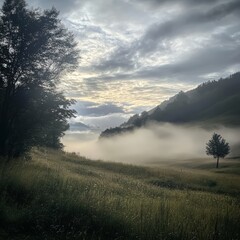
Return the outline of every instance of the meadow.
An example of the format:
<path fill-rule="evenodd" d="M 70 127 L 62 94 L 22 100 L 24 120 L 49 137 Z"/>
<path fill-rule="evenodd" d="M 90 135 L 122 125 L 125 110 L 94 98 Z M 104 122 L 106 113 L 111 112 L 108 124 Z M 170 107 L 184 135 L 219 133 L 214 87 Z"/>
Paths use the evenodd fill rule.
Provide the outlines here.
<path fill-rule="evenodd" d="M 0 239 L 89 239 L 93 240 L 102 239 L 144 239 L 148 240 L 161 239 L 205 239 L 236 239 L 240 239 L 240 158 L 228 159 L 221 161 L 220 169 L 215 169 L 215 161 L 208 159 L 196 159 L 177 161 L 170 163 L 166 161 L 161 163 L 155 162 L 147 166 L 138 166 L 100 161 L 92 161 L 77 155 L 49 149 L 35 149 L 31 151 L 31 158 L 21 158 L 7 163 L 1 158 L 0 165 L 1 169 L 0 184 Z"/>

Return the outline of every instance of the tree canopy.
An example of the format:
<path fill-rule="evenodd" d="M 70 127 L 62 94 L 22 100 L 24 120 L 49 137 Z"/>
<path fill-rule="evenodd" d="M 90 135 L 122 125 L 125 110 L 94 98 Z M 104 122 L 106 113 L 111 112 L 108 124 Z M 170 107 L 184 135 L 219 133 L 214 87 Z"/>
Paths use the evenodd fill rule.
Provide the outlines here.
<path fill-rule="evenodd" d="M 214 133 L 212 137 L 206 145 L 206 153 L 207 155 L 211 155 L 215 158 L 217 158 L 217 162 L 216 167 L 217 169 L 219 166 L 219 158 L 223 158 L 230 153 L 230 149 L 229 145 L 226 141 L 226 140 L 222 138 L 222 136 L 216 133 Z"/>
<path fill-rule="evenodd" d="M 67 119 L 74 116 L 74 111 L 69 108 L 73 101 L 65 98 L 62 92 L 58 91 L 57 84 L 67 71 L 73 70 L 77 66 L 79 55 L 76 42 L 73 35 L 62 24 L 58 17 L 59 14 L 57 10 L 53 8 L 49 10 L 28 9 L 24 0 L 5 0 L 2 7 L 0 15 L 0 155 L 12 157 L 18 156 L 28 150 L 31 146 L 40 145 L 58 148 L 62 147 L 60 140 L 64 132 L 68 127 Z"/>

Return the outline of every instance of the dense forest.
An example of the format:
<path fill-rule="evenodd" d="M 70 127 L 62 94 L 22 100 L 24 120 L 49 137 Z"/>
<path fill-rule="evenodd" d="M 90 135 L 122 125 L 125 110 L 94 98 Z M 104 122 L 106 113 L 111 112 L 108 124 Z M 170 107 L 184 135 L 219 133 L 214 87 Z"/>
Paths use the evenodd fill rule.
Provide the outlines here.
<path fill-rule="evenodd" d="M 152 121 L 158 122 L 181 123 L 200 123 L 206 126 L 212 126 L 217 124 L 226 125 L 239 125 L 240 121 L 240 71 L 228 77 L 214 81 L 210 81 L 202 84 L 192 90 L 185 92 L 182 91 L 168 100 L 148 112 L 144 112 L 139 115 L 137 114 L 133 116 L 125 123 L 118 127 L 114 128 L 108 129 L 101 133 L 101 137 L 109 136 L 125 132 L 130 131 L 136 128 L 141 127 Z"/>

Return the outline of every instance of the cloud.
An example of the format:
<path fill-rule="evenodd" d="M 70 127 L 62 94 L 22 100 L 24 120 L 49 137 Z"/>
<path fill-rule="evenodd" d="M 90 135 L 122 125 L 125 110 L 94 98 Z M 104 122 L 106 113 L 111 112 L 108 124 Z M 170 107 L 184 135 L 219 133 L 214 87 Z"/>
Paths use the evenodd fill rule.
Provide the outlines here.
<path fill-rule="evenodd" d="M 115 127 L 128 120 L 127 119 L 131 116 L 132 112 L 126 113 L 124 108 L 120 104 L 116 105 L 116 104 L 110 102 L 106 102 L 102 104 L 97 103 L 89 101 L 80 100 L 71 107 L 77 111 L 77 117 L 70 120 L 70 130 L 73 131 L 81 131 L 79 132 L 85 131 L 100 132 L 110 127 Z"/>
<path fill-rule="evenodd" d="M 215 47 L 215 46 L 202 49 L 192 53 L 186 58 L 181 60 L 174 63 L 167 64 L 160 66 L 147 68 L 137 72 L 132 76 L 135 78 L 141 78 L 155 79 L 166 78 L 170 79 L 173 78 L 177 81 L 189 81 L 194 82 L 203 81 L 203 79 L 199 79 L 197 76 L 207 74 L 205 73 L 220 72 L 236 64 L 239 68 L 240 60 L 238 52 L 240 52 L 240 45 L 233 47 L 235 48 L 230 47 L 230 48 Z"/>
<path fill-rule="evenodd" d="M 30 6 L 34 5 L 33 6 L 41 7 L 43 9 L 48 9 L 54 7 L 62 13 L 64 14 L 69 13 L 70 13 L 73 11 L 80 10 L 83 5 L 84 1 L 72 0 L 65 1 L 63 0 L 27 0 L 27 1 Z"/>
<path fill-rule="evenodd" d="M 95 131 L 97 130 L 100 132 L 105 130 L 108 128 L 112 127 L 116 127 L 128 120 L 131 115 L 130 114 L 126 114 L 115 113 L 111 114 L 110 114 L 102 116 L 77 116 L 77 118 L 72 121 L 79 122 L 77 121 L 82 122 L 87 125 L 92 127 L 90 128 Z"/>
<path fill-rule="evenodd" d="M 150 4 L 155 7 L 157 6 L 161 6 L 167 4 L 165 5 L 180 4 L 189 6 L 194 5 L 195 7 L 195 5 L 199 6 L 200 5 L 208 5 L 213 4 L 219 2 L 219 0 L 198 0 L 200 1 L 192 0 L 180 0 L 182 1 L 176 0 L 132 0 L 133 2 L 137 2 L 144 3 L 144 5 L 149 4 Z"/>
<path fill-rule="evenodd" d="M 163 51 L 169 49 L 169 43 L 164 41 L 168 40 L 169 41 L 175 38 L 183 37 L 187 35 L 192 35 L 196 33 L 199 33 L 211 31 L 217 27 L 226 25 L 226 22 L 221 22 L 224 18 L 232 14 L 234 18 L 238 22 L 240 14 L 240 1 L 231 1 L 233 2 L 223 3 L 205 12 L 199 11 L 195 11 L 191 13 L 184 13 L 180 16 L 176 16 L 174 19 L 158 23 L 155 23 L 148 28 L 141 38 L 123 47 L 122 46 L 116 49 L 113 53 L 108 56 L 106 56 L 106 60 L 102 60 L 96 67 L 96 69 L 109 71 L 110 70 L 117 70 L 121 69 L 128 70 L 132 69 L 133 70 L 139 67 L 138 60 L 148 54 L 152 54 L 156 51 Z"/>
<path fill-rule="evenodd" d="M 211 73 L 217 73 L 218 71 L 218 76 L 223 76 L 225 71 L 229 68 L 234 67 L 234 71 L 238 71 L 240 64 L 240 60 L 239 55 L 240 49 L 240 45 L 236 45 L 233 47 L 224 48 L 220 47 L 208 47 L 192 52 L 187 56 L 180 60 L 175 62 L 158 66 L 148 67 L 144 67 L 137 71 L 123 74 L 124 73 L 109 74 L 98 77 L 95 81 L 99 81 L 102 79 L 110 81 L 119 80 L 127 80 L 136 79 L 134 80 L 148 79 L 146 80 L 154 79 L 164 83 L 165 82 L 190 82 L 198 84 L 204 81 L 203 75 Z"/>
<path fill-rule="evenodd" d="M 240 152 L 234 152 L 234 147 L 240 144 L 239 139 L 240 129 L 228 128 L 220 127 L 211 131 L 200 128 L 196 126 L 182 126 L 169 124 L 153 125 L 148 126 L 147 128 L 142 128 L 132 133 L 118 136 L 112 138 L 99 141 L 94 137 L 89 141 L 81 143 L 81 136 L 77 135 L 71 135 L 63 140 L 67 151 L 71 151 L 80 152 L 81 155 L 94 159 L 100 159 L 110 161 L 114 161 L 137 164 L 166 161 L 170 164 L 174 161 L 180 161 L 181 159 L 200 158 L 207 158 L 205 151 L 206 143 L 211 137 L 214 131 L 222 135 L 230 145 L 232 149 L 232 157 Z M 209 162 L 214 161 L 209 156 Z M 68 140 L 70 136 L 72 139 Z"/>
<path fill-rule="evenodd" d="M 213 8 L 206 12 L 195 12 L 185 15 L 180 16 L 173 20 L 167 21 L 163 23 L 158 24 L 158 23 L 151 26 L 138 42 L 136 51 L 138 51 L 143 55 L 150 52 L 155 51 L 159 45 L 161 45 L 163 40 L 167 38 L 171 38 L 178 37 L 181 35 L 190 34 L 197 32 L 207 31 L 207 29 L 212 29 L 216 27 L 215 21 L 220 21 L 225 17 L 231 14 L 240 13 L 240 1 L 232 1 L 234 2 L 225 3 Z M 218 22 L 218 26 L 222 24 Z"/>
<path fill-rule="evenodd" d="M 118 106 L 113 103 L 107 102 L 103 104 L 101 104 L 85 101 L 78 101 L 77 103 L 73 105 L 73 108 L 77 111 L 79 115 L 84 116 L 104 116 L 109 114 L 118 113 L 124 113 L 124 111 L 122 107 L 120 106 Z"/>
<path fill-rule="evenodd" d="M 73 31 L 81 49 L 81 56 L 80 65 L 77 71 L 65 77 L 62 81 L 60 87 L 67 97 L 98 103 L 92 105 L 78 106 L 79 110 L 83 116 L 103 117 L 103 115 L 124 115 L 127 108 L 127 113 L 136 109 L 141 109 L 153 107 L 181 90 L 188 90 L 207 80 L 225 76 L 239 70 L 239 39 L 240 35 L 239 14 L 240 2 L 236 0 L 143 0 L 122 0 L 118 1 L 112 0 L 71 0 L 67 1 L 59 0 L 27 0 L 30 6 L 45 8 L 49 8 L 54 5 L 61 12 L 60 17 L 69 30 Z"/>
<path fill-rule="evenodd" d="M 240 32 L 240 28 L 238 24 L 225 28 L 220 32 L 211 34 L 205 39 L 201 40 L 197 47 L 183 54 L 181 58 L 179 57 L 168 63 L 150 66 L 142 66 L 138 69 L 123 73 L 123 71 L 110 74 L 111 73 L 100 75 L 96 81 L 103 79 L 108 81 L 132 79 L 138 80 L 143 79 L 149 80 L 154 79 L 159 82 L 185 82 L 183 83 L 191 82 L 197 84 L 206 81 L 205 75 L 208 75 L 214 73 L 216 78 L 225 76 L 235 71 L 239 71 L 240 61 L 239 55 L 240 49 L 240 44 L 239 40 Z M 126 58 L 124 64 L 128 63 L 127 62 Z"/>

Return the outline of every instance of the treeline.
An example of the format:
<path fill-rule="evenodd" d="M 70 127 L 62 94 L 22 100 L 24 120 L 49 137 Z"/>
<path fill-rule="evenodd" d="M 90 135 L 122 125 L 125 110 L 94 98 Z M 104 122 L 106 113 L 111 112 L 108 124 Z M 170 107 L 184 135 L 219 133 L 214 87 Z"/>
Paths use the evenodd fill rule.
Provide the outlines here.
<path fill-rule="evenodd" d="M 135 115 L 128 120 L 128 121 L 117 128 L 108 129 L 101 134 L 101 137 L 109 136 L 121 133 L 126 132 L 129 127 L 134 128 L 140 127 L 145 125 L 151 121 L 159 122 L 180 123 L 205 122 L 206 124 L 211 123 L 227 125 L 240 125 L 240 71 L 226 78 L 215 81 L 211 81 L 201 84 L 197 88 L 187 92 L 182 92 L 182 91 L 167 101 L 146 113 L 146 111 L 139 115 Z"/>
<path fill-rule="evenodd" d="M 24 153 L 33 146 L 46 146 L 56 148 L 61 148 L 60 138 L 68 127 L 67 119 L 74 116 L 74 111 L 69 108 L 73 100 L 67 100 L 61 92 L 57 90 L 57 84 L 59 80 L 67 70 L 71 70 L 77 65 L 78 55 L 77 45 L 72 34 L 65 29 L 58 17 L 58 12 L 54 9 L 46 10 L 42 11 L 38 9 L 28 9 L 25 0 L 5 0 L 1 9 L 0 22 L 0 156 L 17 157 Z"/>
<path fill-rule="evenodd" d="M 154 111 L 152 115 L 147 116 L 148 119 L 152 120 L 177 123 L 186 122 L 207 120 L 214 118 L 217 122 L 219 117 L 235 117 L 235 115 L 240 116 L 240 108 L 239 104 L 240 100 L 240 73 L 237 73 L 225 79 L 221 79 L 217 81 L 208 82 L 201 85 L 194 90 L 185 93 L 181 92 L 176 96 L 175 100 L 167 105 L 165 109 L 158 108 Z"/>

